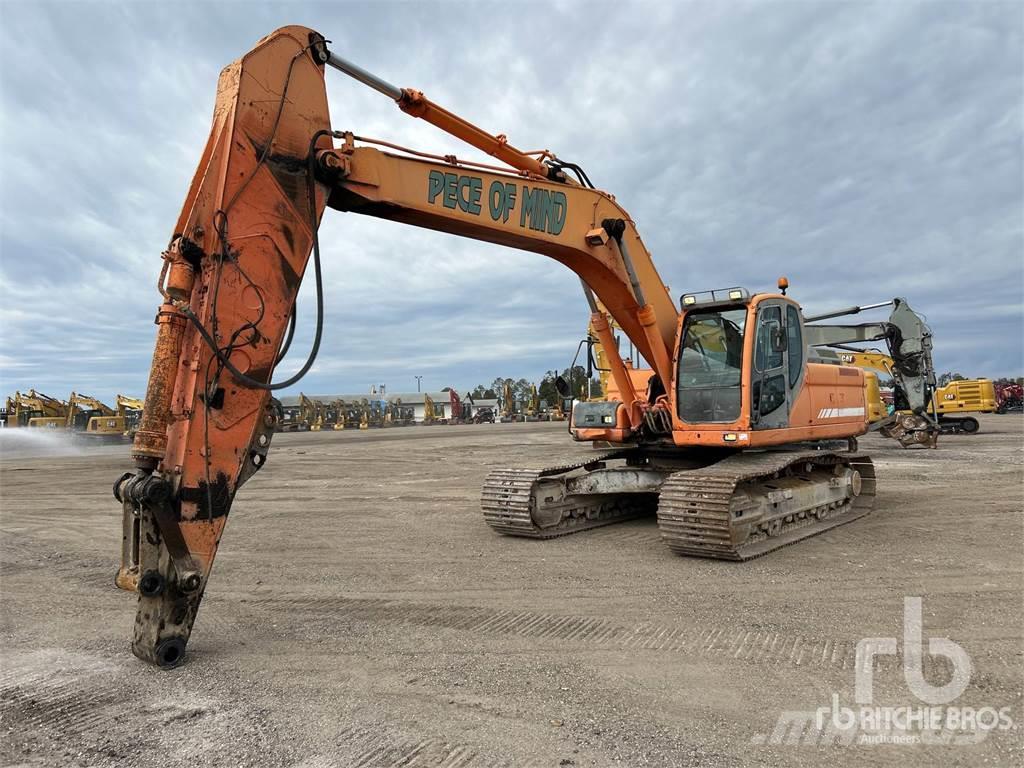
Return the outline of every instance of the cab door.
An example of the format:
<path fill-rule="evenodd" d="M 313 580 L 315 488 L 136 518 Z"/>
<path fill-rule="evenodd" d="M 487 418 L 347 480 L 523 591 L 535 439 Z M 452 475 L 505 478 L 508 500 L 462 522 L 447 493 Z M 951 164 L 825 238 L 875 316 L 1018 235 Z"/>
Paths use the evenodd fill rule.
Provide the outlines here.
<path fill-rule="evenodd" d="M 803 378 L 804 359 L 800 311 L 792 304 L 782 299 L 771 299 L 758 304 L 755 339 L 751 372 L 751 425 L 753 429 L 783 428 L 789 425 L 789 415 Z"/>

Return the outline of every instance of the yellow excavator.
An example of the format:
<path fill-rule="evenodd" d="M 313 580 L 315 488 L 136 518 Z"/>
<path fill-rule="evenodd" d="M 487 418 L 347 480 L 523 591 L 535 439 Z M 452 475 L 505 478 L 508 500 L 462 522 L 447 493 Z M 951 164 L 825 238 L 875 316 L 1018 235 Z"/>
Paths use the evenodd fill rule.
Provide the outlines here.
<path fill-rule="evenodd" d="M 33 389 L 29 393 L 28 397 L 23 402 L 30 415 L 25 424 L 30 428 L 55 429 L 64 429 L 67 423 L 68 415 L 71 411 L 68 403 L 38 392 Z"/>
<path fill-rule="evenodd" d="M 299 415 L 298 420 L 302 428 L 309 431 L 321 431 L 323 423 L 322 409 L 320 401 L 314 401 L 300 392 L 299 399 Z"/>
<path fill-rule="evenodd" d="M 597 370 L 601 392 L 586 398 L 592 401 L 604 401 L 621 399 L 621 395 L 611 371 L 609 354 L 595 332 L 593 321 L 588 324 L 588 331 L 586 340 L 589 351 L 587 361 L 587 381 L 584 386 L 590 387 L 589 383 L 593 376 L 593 371 Z M 654 373 L 653 369 L 646 367 L 636 367 L 631 354 L 627 357 L 623 357 L 618 346 L 620 339 L 616 331 L 622 333 L 622 329 L 613 319 L 609 322 L 612 332 L 615 346 L 613 354 L 621 360 L 634 392 L 647 392 L 650 380 Z M 608 312 L 600 301 L 595 301 L 599 314 Z"/>
<path fill-rule="evenodd" d="M 540 403 L 536 385 L 531 384 L 529 397 L 524 406 L 523 420 L 527 422 L 535 422 L 540 420 Z"/>
<path fill-rule="evenodd" d="M 522 421 L 523 417 L 517 410 L 511 380 L 506 379 L 503 383 L 502 387 L 501 408 L 501 414 L 499 420 L 502 423 L 510 423 Z"/>
<path fill-rule="evenodd" d="M 997 412 L 996 388 L 991 380 L 984 378 L 955 380 L 935 389 L 933 403 L 928 409 L 929 414 L 938 416 L 938 424 L 943 434 L 974 434 L 980 430 L 980 422 L 973 416 L 964 414 Z M 834 346 L 834 350 L 842 364 L 863 368 L 867 379 L 874 382 L 874 388 L 878 390 L 878 371 L 893 379 L 895 362 L 889 354 L 874 349 L 864 350 L 843 346 Z M 876 398 L 881 403 L 880 390 L 876 395 L 869 386 L 867 393 L 869 404 Z M 876 419 L 872 408 L 872 422 L 885 418 L 886 413 Z"/>
<path fill-rule="evenodd" d="M 73 432 L 85 432 L 91 419 L 96 418 L 116 417 L 116 411 L 95 398 L 90 396 L 72 392 L 68 401 L 68 409 L 64 428 Z"/>
<path fill-rule="evenodd" d="M 333 415 L 331 421 L 331 428 L 336 431 L 340 431 L 346 428 L 347 405 L 343 399 L 338 398 L 331 402 L 329 408 Z"/>
<path fill-rule="evenodd" d="M 293 25 L 274 32 L 221 72 L 210 137 L 163 256 L 156 338 L 142 421 L 131 449 L 134 467 L 115 482 L 114 493 L 122 508 L 122 559 L 115 583 L 136 597 L 132 651 L 148 662 L 171 667 L 181 662 L 238 488 L 265 465 L 280 409 L 271 393 L 292 387 L 314 365 L 322 337 L 325 305 L 318 229 L 327 208 L 432 229 L 531 252 L 558 261 L 578 275 L 597 337 L 609 351 L 616 347 L 602 303 L 653 370 L 646 392 L 637 392 L 617 354 L 608 360 L 621 399 L 575 405 L 568 431 L 576 442 L 608 441 L 617 448 L 599 457 L 578 457 L 541 469 L 493 469 L 481 489 L 482 522 L 499 534 L 542 539 L 566 535 L 644 515 L 656 516 L 662 543 L 676 554 L 743 562 L 860 518 L 872 509 L 875 493 L 874 466 L 855 444 L 868 427 L 861 370 L 807 362 L 803 311 L 784 289 L 753 292 L 737 285 L 673 297 L 662 280 L 631 216 L 614 196 L 596 188 L 582 166 L 545 149 L 526 153 L 434 103 L 416 89 L 400 89 L 332 52 L 323 35 Z M 493 156 L 487 164 L 412 150 L 331 127 L 325 78 L 327 68 L 338 70 L 390 97 L 400 109 Z M 273 383 L 303 273 L 311 255 L 316 287 L 315 329 L 310 353 L 294 375 Z M 918 327 L 905 316 L 895 318 L 903 358 L 920 354 Z M 297 535 L 316 536 L 305 519 L 294 518 Z"/>
<path fill-rule="evenodd" d="M 13 398 L 7 398 L 6 417 L 6 426 L 10 428 L 23 427 L 58 429 L 63 428 L 66 422 L 67 414 L 67 403 L 56 399 L 32 389 L 27 393 L 16 392 Z"/>
<path fill-rule="evenodd" d="M 364 413 L 362 408 L 359 403 L 354 402 L 350 403 L 340 399 L 335 402 L 338 409 L 338 420 L 335 424 L 334 430 L 355 429 L 360 429 L 364 421 Z"/>
<path fill-rule="evenodd" d="M 141 415 L 144 403 L 141 399 L 118 394 L 116 398 L 116 409 L 114 413 L 108 415 L 100 414 L 90 416 L 85 428 L 82 432 L 82 436 L 91 439 L 112 441 L 127 438 L 132 438 Z"/>
<path fill-rule="evenodd" d="M 422 425 L 434 425 L 438 420 L 433 399 L 429 395 L 424 393 L 423 397 L 424 401 L 424 417 L 422 421 Z"/>
<path fill-rule="evenodd" d="M 567 417 L 562 406 L 561 397 L 560 397 L 555 400 L 553 405 L 548 408 L 548 419 L 551 421 L 559 421 L 557 422 L 565 421 Z"/>

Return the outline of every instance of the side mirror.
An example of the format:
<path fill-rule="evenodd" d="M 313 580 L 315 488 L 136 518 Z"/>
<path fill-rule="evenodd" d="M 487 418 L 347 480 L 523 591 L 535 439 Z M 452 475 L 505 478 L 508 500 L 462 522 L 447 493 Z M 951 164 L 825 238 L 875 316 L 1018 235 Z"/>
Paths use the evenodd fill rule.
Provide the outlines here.
<path fill-rule="evenodd" d="M 559 395 L 564 399 L 571 397 L 571 390 L 567 380 L 560 375 L 554 380 L 554 385 Z"/>

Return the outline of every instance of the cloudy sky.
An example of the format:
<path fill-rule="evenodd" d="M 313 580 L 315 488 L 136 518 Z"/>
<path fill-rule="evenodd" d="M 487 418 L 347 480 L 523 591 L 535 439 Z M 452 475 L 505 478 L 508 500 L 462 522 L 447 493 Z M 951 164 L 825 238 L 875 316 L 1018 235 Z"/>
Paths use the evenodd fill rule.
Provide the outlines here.
<path fill-rule="evenodd" d="M 96 3 L 0 2 L 0 391 L 34 388 L 65 398 L 73 388 L 111 400 L 116 392 L 143 394 L 152 346 L 160 260 L 208 132 L 218 72 L 268 32 L 289 22 L 312 26 L 333 41 L 333 49 L 397 84 L 421 89 L 436 101 L 524 148 L 547 147 L 580 164 L 631 212 L 671 293 L 738 284 L 765 291 L 784 273 L 808 313 L 905 295 L 936 332 L 936 366 L 974 376 L 1021 375 L 1024 268 L 1022 136 L 1024 3 L 792 2 L 657 4 L 529 3 Z M 548 369 L 566 367 L 585 329 L 587 312 L 574 274 L 544 257 L 328 210 L 322 229 L 328 330 L 318 364 L 296 391 L 360 391 L 383 381 L 391 391 L 413 390 L 419 373 L 425 388 L 468 387 L 502 376 L 538 378 Z M 333 125 L 436 152 L 473 153 L 335 70 L 327 72 Z M 309 345 L 314 303 L 311 279 L 299 297 L 305 321 L 279 379 L 299 366 Z"/>

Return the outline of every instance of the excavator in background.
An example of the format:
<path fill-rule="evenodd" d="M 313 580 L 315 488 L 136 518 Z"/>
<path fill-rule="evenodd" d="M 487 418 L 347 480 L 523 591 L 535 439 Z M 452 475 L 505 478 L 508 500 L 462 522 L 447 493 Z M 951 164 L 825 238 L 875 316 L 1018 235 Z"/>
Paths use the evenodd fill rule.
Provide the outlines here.
<path fill-rule="evenodd" d="M 558 421 L 556 422 L 566 421 L 567 417 L 562 407 L 561 398 L 560 396 L 547 411 L 547 416 L 549 421 Z"/>
<path fill-rule="evenodd" d="M 336 406 L 337 400 L 333 400 L 329 402 L 325 402 L 315 399 L 314 401 L 317 405 L 321 428 L 323 430 L 336 430 L 340 419 L 339 411 Z"/>
<path fill-rule="evenodd" d="M 449 391 L 449 403 L 450 411 L 446 423 L 452 425 L 467 423 L 471 421 L 468 414 L 468 409 L 465 409 L 461 398 L 455 389 L 451 388 Z M 467 411 L 464 416 L 464 410 Z"/>
<path fill-rule="evenodd" d="M 514 393 L 512 385 L 510 380 L 504 380 L 502 387 L 501 408 L 500 423 L 509 423 L 521 421 L 522 419 L 516 408 Z"/>
<path fill-rule="evenodd" d="M 589 389 L 594 370 L 597 371 L 602 392 L 591 396 L 588 391 L 587 401 L 604 401 L 621 399 L 621 395 L 612 376 L 608 352 L 597 336 L 592 321 L 588 325 L 588 331 L 586 339 L 588 348 L 587 369 L 587 380 L 585 384 Z M 635 364 L 633 357 L 633 347 L 631 343 L 628 357 L 623 357 L 619 348 L 620 337 L 614 333 L 622 330 L 614 320 L 610 320 L 615 354 L 621 360 L 634 392 L 646 392 L 650 380 L 654 373 L 653 369 Z M 606 314 L 607 311 L 598 299 L 596 303 L 598 312 Z"/>
<path fill-rule="evenodd" d="M 27 427 L 37 429 L 66 429 L 71 409 L 66 401 L 61 401 L 30 389 L 29 396 L 25 402 L 31 415 L 27 421 Z"/>
<path fill-rule="evenodd" d="M 300 392 L 299 397 L 299 414 L 298 418 L 299 426 L 299 431 L 320 431 L 323 424 L 321 409 L 322 404 L 312 399 Z"/>
<path fill-rule="evenodd" d="M 335 430 L 352 429 L 360 429 L 363 419 L 363 412 L 358 403 L 350 403 L 340 399 L 335 402 L 335 406 L 338 410 L 338 420 L 335 425 Z"/>
<path fill-rule="evenodd" d="M 141 399 L 118 394 L 116 400 L 116 411 L 110 415 L 96 415 L 90 417 L 81 436 L 91 439 L 114 441 L 133 437 L 144 405 Z"/>
<path fill-rule="evenodd" d="M 982 413 L 995 413 L 998 409 L 998 402 L 994 383 L 986 378 L 977 378 L 951 381 L 937 389 L 935 395 L 936 410 L 940 427 L 944 433 L 956 434 L 961 433 L 973 434 L 979 432 L 980 424 L 974 416 L 961 414 Z"/>
<path fill-rule="evenodd" d="M 390 423 L 395 426 L 412 426 L 415 422 L 414 407 L 403 405 L 400 398 L 397 398 L 388 404 L 388 414 L 390 419 Z"/>
<path fill-rule="evenodd" d="M 422 425 L 433 425 L 438 422 L 438 418 L 433 399 L 428 395 L 424 393 L 424 417 L 422 421 Z"/>
<path fill-rule="evenodd" d="M 934 389 L 933 404 L 927 409 L 930 416 L 938 415 L 937 421 L 942 434 L 973 434 L 979 431 L 981 425 L 975 417 L 963 414 L 980 413 L 995 413 L 998 407 L 996 392 L 993 382 L 985 378 L 955 380 Z M 896 380 L 894 372 L 895 362 L 890 355 L 878 350 L 863 350 L 843 345 L 832 347 L 840 363 L 865 369 L 865 375 L 877 380 L 876 371 Z M 895 397 L 899 400 L 899 387 Z M 872 396 L 869 391 L 869 403 Z"/>
<path fill-rule="evenodd" d="M 329 411 L 332 415 L 330 425 L 333 430 L 340 431 L 347 428 L 347 405 L 343 399 L 338 398 L 332 401 L 328 407 Z"/>
<path fill-rule="evenodd" d="M 90 420 L 98 417 L 105 418 L 118 415 L 113 408 L 88 395 L 83 395 L 73 391 L 68 401 L 68 409 L 67 420 L 64 425 L 67 430 L 74 432 L 84 432 L 89 425 Z"/>
<path fill-rule="evenodd" d="M 388 404 L 384 396 L 385 389 L 382 383 L 379 394 L 377 385 L 371 385 L 369 398 L 363 398 L 360 403 L 364 411 L 364 419 L 366 427 L 361 426 L 360 428 L 383 428 L 391 425 L 388 416 Z"/>
<path fill-rule="evenodd" d="M 895 411 L 892 415 L 872 425 L 884 436 L 894 438 L 904 447 L 915 446 L 936 447 L 941 428 L 935 415 L 936 377 L 931 355 L 933 343 L 931 331 L 921 316 L 914 312 L 903 297 L 868 305 L 849 307 L 805 318 L 806 343 L 813 348 L 831 347 L 833 355 L 839 349 L 865 353 L 855 347 L 851 349 L 848 345 L 863 342 L 871 343 L 881 341 L 886 344 L 892 364 L 887 370 L 895 381 L 894 401 Z M 838 324 L 821 322 L 856 315 L 862 312 L 892 306 L 888 320 L 863 323 Z"/>
<path fill-rule="evenodd" d="M 487 476 L 482 492 L 483 521 L 502 534 L 538 538 L 565 535 L 646 514 L 656 515 L 663 543 L 678 554 L 730 560 L 747 560 L 859 518 L 874 505 L 875 481 L 872 459 L 856 450 L 856 438 L 867 430 L 863 374 L 858 368 L 807 363 L 804 319 L 798 304 L 782 290 L 754 293 L 737 286 L 671 298 L 630 216 L 613 195 L 595 188 L 583 167 L 546 150 L 524 152 L 438 105 L 415 89 L 400 89 L 342 58 L 313 30 L 293 25 L 272 33 L 221 72 L 210 136 L 163 257 L 156 339 L 143 417 L 131 450 L 134 468 L 119 477 L 113 490 L 123 512 L 122 559 L 115 583 L 138 597 L 131 649 L 138 657 L 160 666 L 181 662 L 231 507 L 242 484 L 265 465 L 280 410 L 271 393 L 294 385 L 313 365 L 322 335 L 324 308 L 318 228 L 326 208 L 394 221 L 533 252 L 560 262 L 579 277 L 596 336 L 607 350 L 615 348 L 607 314 L 597 311 L 598 298 L 653 370 L 646 392 L 638 392 L 617 354 L 608 357 L 619 400 L 575 404 L 569 430 L 575 441 L 605 440 L 618 447 L 602 455 L 540 469 L 496 469 Z M 337 69 L 387 96 L 406 112 L 493 156 L 489 164 L 408 149 L 331 127 L 324 81 L 326 68 Z M 297 291 L 311 253 L 316 283 L 316 325 L 311 352 L 295 374 L 272 384 L 294 313 Z"/>
<path fill-rule="evenodd" d="M 5 426 L 11 428 L 25 427 L 58 429 L 63 428 L 67 418 L 67 403 L 56 399 L 31 389 L 28 393 L 24 394 L 19 391 L 15 392 L 14 398 L 7 398 Z"/>
<path fill-rule="evenodd" d="M 531 383 L 529 397 L 527 401 L 524 405 L 523 417 L 525 422 L 535 422 L 539 421 L 541 417 L 540 410 L 540 402 L 536 386 Z"/>

